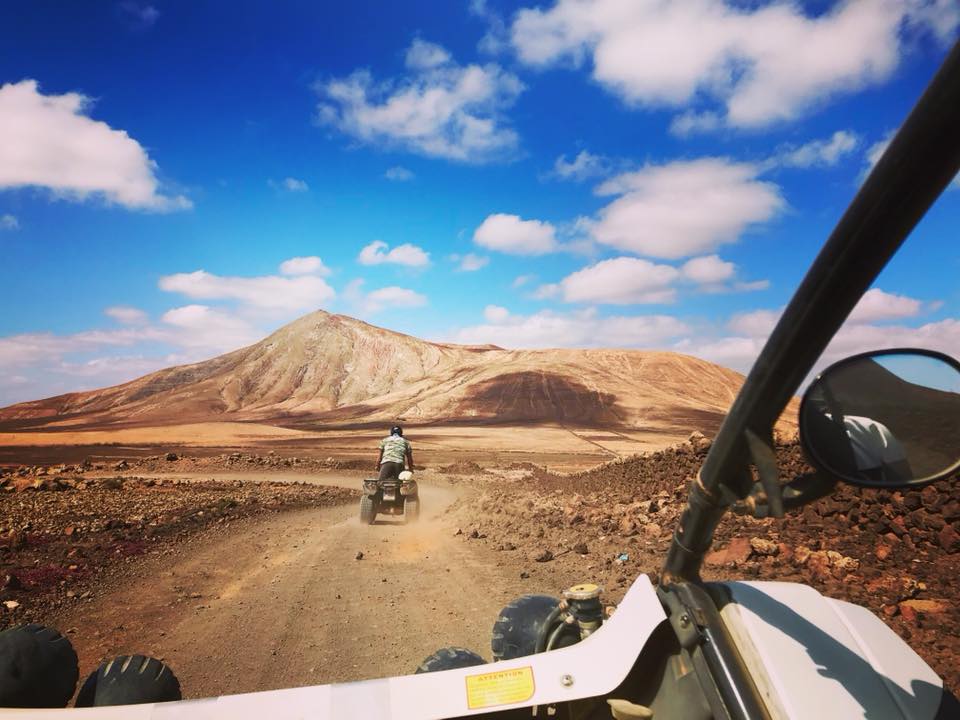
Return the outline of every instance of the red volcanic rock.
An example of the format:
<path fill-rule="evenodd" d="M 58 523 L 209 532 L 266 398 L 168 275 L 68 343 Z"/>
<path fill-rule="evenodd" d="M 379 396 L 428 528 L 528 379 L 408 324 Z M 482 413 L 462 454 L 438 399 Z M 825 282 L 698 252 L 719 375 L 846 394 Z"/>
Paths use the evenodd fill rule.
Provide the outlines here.
<path fill-rule="evenodd" d="M 732 539 L 726 547 L 708 554 L 704 561 L 709 565 L 722 566 L 728 565 L 739 566 L 746 562 L 750 557 L 753 551 L 749 539 L 738 537 Z"/>
<path fill-rule="evenodd" d="M 947 612 L 950 608 L 950 603 L 944 600 L 924 599 L 910 599 L 902 601 L 899 605 L 902 613 L 905 606 L 916 612 L 924 614 L 942 614 Z"/>
<path fill-rule="evenodd" d="M 949 553 L 957 552 L 960 548 L 960 534 L 950 525 L 945 525 L 941 531 L 937 535 L 940 547 Z"/>

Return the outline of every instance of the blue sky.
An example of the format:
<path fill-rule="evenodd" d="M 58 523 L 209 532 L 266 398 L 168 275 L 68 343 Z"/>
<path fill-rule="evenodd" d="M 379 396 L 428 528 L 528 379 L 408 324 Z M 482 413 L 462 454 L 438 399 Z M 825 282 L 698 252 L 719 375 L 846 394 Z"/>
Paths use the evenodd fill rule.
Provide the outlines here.
<path fill-rule="evenodd" d="M 869 0 L 796 4 L 710 0 L 669 4 L 631 0 L 552 0 L 541 5 L 472 1 L 399 4 L 292 2 L 127 2 L 6 4 L 0 15 L 0 230 L 6 312 L 0 314 L 0 404 L 121 382 L 170 364 L 201 360 L 257 340 L 280 325 L 319 307 L 429 339 L 516 347 L 591 346 L 676 349 L 746 371 L 783 306 L 890 135 L 897 129 L 957 37 L 960 9 L 952 0 Z M 917 344 L 959 354 L 960 191 L 955 183 L 938 202 L 856 312 L 829 352 L 831 357 L 880 346 Z"/>

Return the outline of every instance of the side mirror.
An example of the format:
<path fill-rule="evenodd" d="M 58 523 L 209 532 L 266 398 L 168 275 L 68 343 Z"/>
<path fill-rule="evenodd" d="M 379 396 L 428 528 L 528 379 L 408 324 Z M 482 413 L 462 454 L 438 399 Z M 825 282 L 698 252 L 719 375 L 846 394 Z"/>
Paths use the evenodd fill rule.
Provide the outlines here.
<path fill-rule="evenodd" d="M 960 363 L 946 355 L 929 350 L 898 349 L 872 352 L 850 357 L 829 367 L 816 378 L 803 397 L 799 414 L 799 428 L 802 445 L 812 463 L 821 470 L 856 485 L 889 488 L 924 484 L 960 470 Z"/>

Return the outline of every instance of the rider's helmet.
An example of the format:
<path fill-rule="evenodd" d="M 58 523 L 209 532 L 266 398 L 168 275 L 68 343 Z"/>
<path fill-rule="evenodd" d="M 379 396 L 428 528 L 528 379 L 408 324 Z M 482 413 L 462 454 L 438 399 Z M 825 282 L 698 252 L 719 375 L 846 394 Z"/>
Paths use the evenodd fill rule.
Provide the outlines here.
<path fill-rule="evenodd" d="M 403 436 L 403 430 L 401 426 L 395 426 L 391 428 L 390 434 L 392 435 Z"/>

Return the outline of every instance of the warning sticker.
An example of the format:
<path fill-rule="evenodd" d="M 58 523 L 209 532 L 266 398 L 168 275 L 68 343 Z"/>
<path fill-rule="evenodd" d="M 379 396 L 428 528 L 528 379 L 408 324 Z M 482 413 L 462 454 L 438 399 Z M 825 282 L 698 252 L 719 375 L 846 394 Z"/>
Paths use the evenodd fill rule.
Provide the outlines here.
<path fill-rule="evenodd" d="M 467 700 L 469 709 L 478 709 L 526 701 L 532 697 L 535 689 L 532 667 L 519 668 L 470 676 L 466 677 Z"/>

